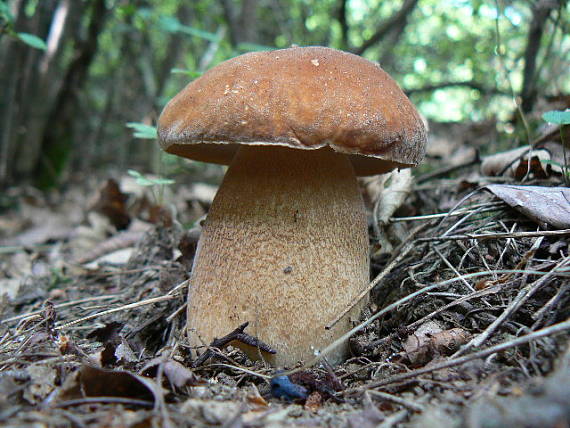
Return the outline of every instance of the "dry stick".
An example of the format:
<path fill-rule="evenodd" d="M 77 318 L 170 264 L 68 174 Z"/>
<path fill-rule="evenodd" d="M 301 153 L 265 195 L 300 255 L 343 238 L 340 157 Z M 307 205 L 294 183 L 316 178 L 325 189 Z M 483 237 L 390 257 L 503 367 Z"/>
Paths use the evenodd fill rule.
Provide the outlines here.
<path fill-rule="evenodd" d="M 506 204 L 502 202 L 487 202 L 483 204 L 476 204 L 469 206 L 469 208 L 462 209 L 451 212 L 440 213 L 417 216 L 399 217 L 392 217 L 388 220 L 393 223 L 397 222 L 416 221 L 421 221 L 435 219 L 440 218 L 457 216 L 471 213 L 476 209 L 483 208 L 482 212 L 493 211 L 497 208 Z"/>
<path fill-rule="evenodd" d="M 408 413 L 405 409 L 395 413 L 389 416 L 381 423 L 376 427 L 380 428 L 390 428 L 394 426 L 397 426 L 407 417 Z"/>
<path fill-rule="evenodd" d="M 235 365 L 224 363 L 213 363 L 206 366 L 209 367 L 224 367 L 244 372 L 245 373 L 265 379 L 269 379 L 268 380 L 273 378 L 273 376 L 266 375 L 250 370 L 246 368 Z M 281 376 L 282 374 L 281 372 L 276 375 Z"/>
<path fill-rule="evenodd" d="M 406 244 L 401 251 L 374 279 L 356 298 L 352 300 L 342 312 L 331 322 L 325 326 L 325 329 L 330 329 L 335 326 L 337 322 L 343 318 L 349 311 L 377 285 L 381 281 L 388 275 L 415 246 L 415 241 L 411 241 Z"/>
<path fill-rule="evenodd" d="M 390 401 L 411 409 L 415 411 L 424 411 L 424 406 L 415 403 L 387 393 L 373 390 L 369 390 L 368 393 L 373 396 L 381 398 L 385 400 Z"/>
<path fill-rule="evenodd" d="M 416 377 L 420 375 L 447 368 L 457 366 L 478 358 L 483 358 L 501 351 L 525 344 L 537 339 L 544 337 L 561 333 L 570 329 L 570 319 L 565 321 L 537 331 L 522 337 L 511 340 L 474 353 L 469 355 L 453 359 L 437 364 L 390 377 L 358 388 L 349 389 L 342 392 L 344 394 L 366 391 L 371 388 L 375 388 L 399 382 Z"/>
<path fill-rule="evenodd" d="M 276 354 L 278 352 L 257 338 L 244 332 L 245 328 L 249 325 L 249 322 L 245 322 L 239 326 L 234 330 L 222 338 L 215 338 L 208 347 L 208 349 L 196 360 L 192 363 L 192 367 L 199 367 L 207 360 L 216 355 L 213 350 L 222 349 L 231 342 L 238 341 L 244 344 L 257 348 L 262 351 L 272 354 Z"/>
<path fill-rule="evenodd" d="M 67 323 L 59 326 L 54 329 L 59 330 L 64 329 L 76 324 L 93 319 L 106 315 L 113 313 L 136 308 L 142 306 L 165 301 L 172 300 L 179 297 L 176 295 L 167 295 L 169 294 L 153 298 L 152 298 L 138 302 L 129 304 L 116 308 L 96 313 Z"/>
<path fill-rule="evenodd" d="M 343 343 L 356 333 L 372 323 L 381 316 L 395 309 L 402 304 L 407 302 L 420 295 L 441 287 L 457 282 L 459 278 L 451 278 L 451 279 L 427 286 L 387 306 L 365 321 L 359 324 L 319 352 L 315 357 L 304 365 L 296 369 L 281 373 L 281 375 L 289 375 L 301 371 L 318 363 L 322 357 L 326 356 L 342 343 Z M 468 279 L 493 274 L 522 273 L 530 275 L 537 275 L 542 276 L 546 274 L 540 271 L 522 270 L 498 270 L 496 271 L 480 272 L 464 275 L 464 279 Z M 558 276 L 570 276 L 570 270 L 567 275 L 565 270 L 557 273 Z"/>
<path fill-rule="evenodd" d="M 54 306 L 55 309 L 76 305 L 83 303 L 100 300 L 106 300 L 120 297 L 122 295 L 116 294 L 115 295 L 99 296 L 81 299 L 60 304 Z M 30 312 L 2 320 L 1 319 L 0 324 L 8 323 L 14 321 L 31 317 L 41 314 L 45 310 L 43 309 Z"/>
<path fill-rule="evenodd" d="M 53 405 L 53 407 L 58 408 L 63 408 L 73 406 L 77 406 L 87 404 L 116 404 L 133 405 L 147 407 L 153 407 L 154 403 L 150 401 L 121 397 L 107 397 L 102 396 L 98 397 L 88 397 L 77 399 L 68 400 L 59 402 Z"/>
<path fill-rule="evenodd" d="M 470 217 L 474 216 L 474 215 L 482 213 L 484 210 L 483 208 L 479 208 L 470 212 L 460 219 L 445 231 L 442 236 L 448 236 L 452 231 L 456 229 L 462 224 L 467 221 Z"/>
<path fill-rule="evenodd" d="M 166 322 L 169 323 L 171 323 L 181 312 L 187 308 L 187 303 L 185 303 L 178 308 L 171 314 L 166 318 Z"/>
<path fill-rule="evenodd" d="M 433 248 L 435 251 L 447 266 L 454 272 L 458 279 L 462 281 L 471 292 L 475 291 L 473 287 L 468 281 L 464 279 L 463 275 L 458 271 L 441 252 L 437 247 L 433 246 Z"/>
<path fill-rule="evenodd" d="M 491 294 L 496 293 L 501 290 L 501 287 L 496 285 L 470 294 L 459 298 L 439 308 L 405 327 L 405 331 L 412 331 L 428 320 L 432 318 L 436 315 L 452 307 L 474 298 L 481 297 Z M 371 350 L 387 341 L 392 339 L 399 332 L 394 332 L 389 335 L 373 341 L 363 346 L 363 350 Z"/>
<path fill-rule="evenodd" d="M 561 229 L 563 230 L 547 231 L 526 232 L 506 233 L 473 234 L 454 235 L 437 237 L 421 238 L 416 239 L 417 242 L 430 242 L 435 241 L 458 240 L 477 239 L 481 240 L 492 239 L 517 238 L 534 237 L 538 237 L 542 236 L 546 237 L 553 236 L 561 236 L 570 235 L 570 229 Z"/>
<path fill-rule="evenodd" d="M 499 292 L 502 288 L 496 284 L 495 286 L 484 289 L 459 298 L 449 303 L 444 306 L 437 309 L 429 314 L 414 322 L 406 326 L 406 330 L 411 331 L 418 327 L 426 321 L 432 318 L 436 315 L 452 307 L 472 299 L 485 296 Z"/>
<path fill-rule="evenodd" d="M 477 164 L 481 162 L 479 151 L 477 149 L 473 157 L 473 158 L 465 162 L 458 164 L 444 167 L 429 173 L 419 176 L 417 179 L 418 184 L 425 182 L 443 175 L 449 174 L 463 168 L 471 166 Z"/>
<path fill-rule="evenodd" d="M 406 327 L 407 330 L 413 330 L 427 320 L 451 307 L 473 298 L 481 297 L 498 292 L 502 288 L 499 284 L 505 283 L 514 273 L 510 273 L 494 281 L 496 285 L 473 293 L 462 297 L 436 310 L 411 324 Z M 534 255 L 543 239 L 540 239 L 535 242 L 530 250 L 526 252 L 521 261 L 517 265 L 516 269 L 522 268 L 523 265 L 528 263 L 528 262 Z M 375 341 L 378 344 L 386 338 Z"/>
<path fill-rule="evenodd" d="M 550 271 L 536 281 L 528 285 L 521 289 L 515 298 L 503 312 L 484 331 L 458 350 L 452 357 L 456 357 L 464 354 L 472 348 L 481 346 L 495 331 L 503 322 L 515 312 L 548 280 L 558 272 L 556 271 L 570 262 L 570 255 L 560 262 Z"/>
<path fill-rule="evenodd" d="M 535 329 L 539 326 L 543 319 L 545 314 L 550 311 L 551 308 L 558 303 L 563 295 L 568 291 L 570 287 L 568 284 L 564 284 L 550 300 L 541 308 L 532 315 L 532 317 L 535 322 L 531 328 L 531 329 Z"/>

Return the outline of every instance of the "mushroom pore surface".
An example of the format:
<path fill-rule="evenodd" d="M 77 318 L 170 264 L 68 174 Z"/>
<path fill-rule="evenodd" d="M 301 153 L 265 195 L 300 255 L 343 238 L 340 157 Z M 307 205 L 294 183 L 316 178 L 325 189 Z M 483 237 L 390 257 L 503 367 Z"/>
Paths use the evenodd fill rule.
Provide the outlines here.
<path fill-rule="evenodd" d="M 312 359 L 314 349 L 322 349 L 349 329 L 349 316 L 358 316 L 362 307 L 358 305 L 330 331 L 324 326 L 343 310 L 349 302 L 363 290 L 369 278 L 368 241 L 366 217 L 353 168 L 348 158 L 327 148 L 316 150 L 298 150 L 280 147 L 242 146 L 236 155 L 212 204 L 199 242 L 192 273 L 188 304 L 188 328 L 190 341 L 193 346 L 208 344 L 215 338 L 224 336 L 246 321 L 250 322 L 247 332 L 278 350 L 276 355 L 263 354 L 263 358 L 278 366 L 290 366 L 299 361 Z M 334 364 L 346 357 L 348 347 L 343 343 L 329 358 Z M 251 347 L 242 346 L 252 358 L 259 358 L 261 352 Z"/>

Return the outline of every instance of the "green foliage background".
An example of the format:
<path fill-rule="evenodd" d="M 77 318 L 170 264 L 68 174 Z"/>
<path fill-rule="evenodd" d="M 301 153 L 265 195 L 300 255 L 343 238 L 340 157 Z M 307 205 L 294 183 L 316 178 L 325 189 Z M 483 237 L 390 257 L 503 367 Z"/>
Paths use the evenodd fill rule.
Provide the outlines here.
<path fill-rule="evenodd" d="M 140 123 L 153 127 L 165 103 L 191 80 L 222 61 L 250 50 L 285 48 L 293 45 L 323 45 L 355 52 L 379 64 L 396 79 L 427 119 L 447 122 L 499 119 L 499 130 L 512 130 L 518 127 L 515 101 L 519 99 L 526 84 L 538 93 L 537 103 L 570 94 L 570 23 L 567 0 L 553 0 L 548 16 L 540 25 L 542 33 L 535 55 L 527 54 L 542 3 L 522 0 L 405 0 L 389 2 L 378 0 L 197 0 L 186 2 L 173 0 L 0 0 L 0 56 L 6 70 L 14 57 L 12 46 L 18 42 L 23 48 L 21 63 L 39 70 L 42 61 L 50 55 L 47 42 L 54 20 L 41 23 L 39 17 L 55 17 L 55 10 L 63 4 L 72 5 L 77 16 L 65 30 L 51 74 L 45 78 L 50 81 L 24 102 L 45 104 L 45 118 L 56 108 L 57 90 L 66 84 L 67 72 L 88 38 L 94 18 L 103 20 L 95 40 L 97 50 L 88 65 L 87 76 L 71 94 L 74 116 L 69 119 L 74 141 L 85 140 L 78 151 L 75 143 L 70 158 L 83 167 L 110 163 L 123 168 L 156 162 L 157 150 L 136 139 L 125 127 L 125 123 Z M 37 174 L 39 164 L 54 163 L 40 131 L 38 141 L 26 141 L 27 135 L 13 131 L 3 133 L 1 143 L 9 160 L 0 171 L 0 179 Z M 17 129 L 32 129 L 28 116 L 16 124 L 12 110 L 15 99 L 5 99 L 0 119 Z M 18 161 L 20 147 L 30 147 L 32 161 Z M 537 63 L 525 83 L 524 72 L 530 58 Z M 541 114 L 533 114 L 526 112 L 531 125 L 542 123 Z M 13 9 L 24 3 L 25 16 L 16 18 Z M 104 4 L 101 16 L 95 16 L 95 5 Z M 25 78 L 27 71 L 20 68 L 16 81 Z M 9 76 L 0 74 L 7 86 L 10 82 Z"/>

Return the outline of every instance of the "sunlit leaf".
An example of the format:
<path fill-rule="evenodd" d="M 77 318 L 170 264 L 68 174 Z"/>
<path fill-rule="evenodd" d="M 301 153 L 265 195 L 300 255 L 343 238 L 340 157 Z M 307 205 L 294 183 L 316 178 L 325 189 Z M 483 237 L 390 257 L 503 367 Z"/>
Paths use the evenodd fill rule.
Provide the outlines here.
<path fill-rule="evenodd" d="M 157 131 L 156 127 L 155 127 L 141 123 L 134 122 L 130 122 L 125 125 L 134 130 L 133 135 L 135 138 L 146 139 L 157 139 Z"/>
<path fill-rule="evenodd" d="M 139 172 L 135 170 L 130 169 L 126 172 L 131 176 L 134 177 L 137 183 L 142 186 L 170 185 L 175 183 L 175 180 L 165 178 L 157 177 L 148 177 L 143 175 Z"/>
<path fill-rule="evenodd" d="M 237 47 L 238 50 L 243 52 L 256 51 L 269 51 L 277 49 L 274 47 L 263 45 L 252 43 L 243 42 L 238 44 Z"/>
<path fill-rule="evenodd" d="M 220 37 L 219 35 L 192 27 L 180 24 L 178 31 L 186 34 L 204 39 L 215 43 L 219 41 Z"/>
<path fill-rule="evenodd" d="M 550 111 L 543 114 L 542 116 L 544 120 L 550 123 L 561 125 L 566 125 L 570 124 L 570 109 L 563 111 Z"/>
<path fill-rule="evenodd" d="M 14 19 L 14 18 L 8 6 L 4 0 L 0 1 L 0 17 L 7 21 L 8 23 L 12 23 Z"/>
<path fill-rule="evenodd" d="M 21 33 L 16 34 L 19 39 L 26 44 L 32 47 L 42 50 L 46 50 L 47 46 L 45 42 L 40 38 L 39 37 L 32 34 L 19 32 Z"/>
<path fill-rule="evenodd" d="M 203 72 L 178 68 L 173 68 L 172 70 L 171 68 L 171 73 L 176 74 L 183 74 L 188 76 L 192 78 L 196 78 L 200 77 L 203 73 Z"/>
<path fill-rule="evenodd" d="M 179 31 L 181 26 L 180 22 L 175 17 L 169 16 L 161 16 L 158 22 L 161 28 L 165 31 L 173 33 Z"/>

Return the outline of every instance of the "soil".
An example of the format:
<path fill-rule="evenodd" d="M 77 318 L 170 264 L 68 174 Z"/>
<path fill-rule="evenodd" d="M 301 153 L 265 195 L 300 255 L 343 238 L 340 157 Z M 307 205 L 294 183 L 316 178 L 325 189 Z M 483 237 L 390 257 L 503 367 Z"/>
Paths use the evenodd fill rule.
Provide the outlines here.
<path fill-rule="evenodd" d="M 386 218 L 378 218 L 375 201 L 393 197 L 379 178 L 363 180 L 363 193 L 368 204 L 371 236 L 371 279 L 375 281 L 367 308 L 354 325 L 362 327 L 349 338 L 352 357 L 342 364 L 331 368 L 325 358 L 309 368 L 301 364 L 282 374 L 262 362 L 253 362 L 231 345 L 236 336 L 217 343 L 206 358 L 196 359 L 185 338 L 185 295 L 202 217 L 207 211 L 214 188 L 202 183 L 184 183 L 182 178 L 165 191 L 137 186 L 129 176 L 80 178 L 58 192 L 42 193 L 23 186 L 9 190 L 2 199 L 0 269 L 0 425 L 8 427 L 101 427 L 208 426 L 243 427 L 279 426 L 570 427 L 570 282 L 568 233 L 540 223 L 508 205 L 483 187 L 490 183 L 561 187 L 561 174 L 487 177 L 480 175 L 478 162 L 468 162 L 451 172 L 433 167 L 411 185 L 406 199 Z"/>

